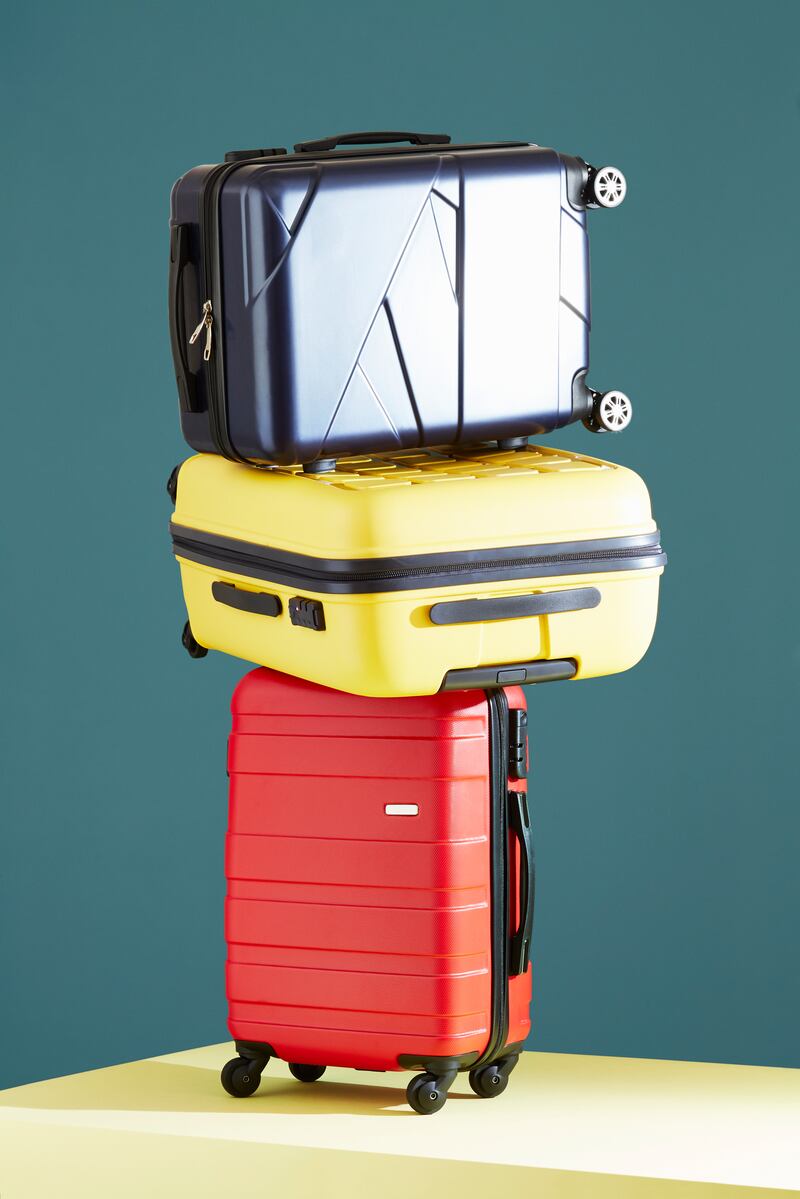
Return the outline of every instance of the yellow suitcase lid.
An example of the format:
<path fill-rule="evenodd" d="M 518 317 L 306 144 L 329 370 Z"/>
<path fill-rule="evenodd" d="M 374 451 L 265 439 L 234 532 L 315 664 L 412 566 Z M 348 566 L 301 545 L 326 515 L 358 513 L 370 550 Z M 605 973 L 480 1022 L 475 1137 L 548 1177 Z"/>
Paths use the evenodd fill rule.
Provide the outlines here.
<path fill-rule="evenodd" d="M 391 454 L 354 456 L 338 460 L 334 471 L 306 475 L 300 467 L 253 467 L 232 462 L 215 455 L 196 455 L 180 467 L 174 524 L 318 558 L 371 558 L 624 536 L 656 531 L 646 485 L 634 471 L 598 458 L 531 444 L 521 450 L 505 451 L 489 446 L 470 449 L 415 449 Z"/>

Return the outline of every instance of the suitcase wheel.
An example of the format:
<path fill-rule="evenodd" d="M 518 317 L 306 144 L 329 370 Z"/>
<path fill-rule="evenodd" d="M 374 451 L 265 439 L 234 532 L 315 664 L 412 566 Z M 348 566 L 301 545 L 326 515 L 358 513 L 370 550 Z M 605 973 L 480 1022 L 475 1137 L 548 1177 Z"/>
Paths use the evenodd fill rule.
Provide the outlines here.
<path fill-rule="evenodd" d="M 586 428 L 595 433 L 608 432 L 617 433 L 622 431 L 630 424 L 632 417 L 632 403 L 626 394 L 618 390 L 613 390 L 602 393 L 595 393 L 591 414 L 583 422 Z"/>
<path fill-rule="evenodd" d="M 596 170 L 591 176 L 589 183 L 589 201 L 592 206 L 606 208 L 616 208 L 625 200 L 627 185 L 625 177 L 619 169 L 611 166 L 605 166 Z"/>
<path fill-rule="evenodd" d="M 245 1098 L 254 1094 L 260 1084 L 262 1071 L 269 1059 L 267 1058 L 261 1061 L 250 1060 L 242 1057 L 236 1057 L 226 1063 L 221 1072 L 221 1079 L 222 1085 L 226 1092 L 234 1097 Z"/>
<path fill-rule="evenodd" d="M 507 1086 L 509 1076 L 517 1062 L 518 1057 L 510 1058 L 474 1069 L 469 1072 L 469 1083 L 474 1093 L 481 1098 L 493 1098 L 503 1093 Z"/>
<path fill-rule="evenodd" d="M 207 648 L 200 645 L 196 640 L 194 636 L 189 622 L 187 621 L 184 626 L 181 639 L 183 645 L 190 656 L 195 659 L 199 659 L 205 657 L 208 652 Z"/>
<path fill-rule="evenodd" d="M 293 1077 L 299 1081 L 306 1083 L 312 1083 L 317 1081 L 325 1074 L 326 1066 L 319 1066 L 295 1063 L 289 1063 L 289 1070 Z"/>
<path fill-rule="evenodd" d="M 439 1079 L 427 1072 L 414 1077 L 407 1086 L 406 1095 L 409 1106 L 419 1114 L 431 1114 L 441 1109 L 446 1101 L 449 1084 L 446 1079 Z"/>

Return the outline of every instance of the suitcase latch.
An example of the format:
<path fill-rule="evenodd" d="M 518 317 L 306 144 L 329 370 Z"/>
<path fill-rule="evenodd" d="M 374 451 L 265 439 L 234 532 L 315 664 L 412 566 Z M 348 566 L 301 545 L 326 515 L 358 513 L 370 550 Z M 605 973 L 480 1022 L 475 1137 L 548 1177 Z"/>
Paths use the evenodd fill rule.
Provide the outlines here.
<path fill-rule="evenodd" d="M 296 626 L 308 628 L 317 631 L 324 631 L 326 627 L 323 604 L 316 600 L 296 596 L 289 599 L 289 611 L 291 623 Z"/>

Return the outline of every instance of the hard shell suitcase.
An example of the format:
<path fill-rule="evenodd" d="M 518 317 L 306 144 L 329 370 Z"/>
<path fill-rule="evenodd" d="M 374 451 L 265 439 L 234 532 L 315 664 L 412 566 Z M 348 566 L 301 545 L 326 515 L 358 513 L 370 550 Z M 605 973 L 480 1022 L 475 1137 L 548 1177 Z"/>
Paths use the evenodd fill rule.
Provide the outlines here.
<path fill-rule="evenodd" d="M 397 699 L 354 697 L 259 668 L 246 676 L 235 691 L 229 752 L 230 802 L 226 858 L 229 1028 L 239 1055 L 224 1067 L 221 1080 L 231 1095 L 252 1095 L 268 1058 L 282 1058 L 299 1081 L 314 1081 L 331 1065 L 373 1070 L 422 1070 L 407 1088 L 409 1103 L 421 1114 L 440 1109 L 458 1070 L 469 1070 L 473 1090 L 486 1097 L 501 1093 L 530 1030 L 531 968 L 529 964 L 533 906 L 534 868 L 526 792 L 526 717 L 523 693 L 518 687 Z"/>
<path fill-rule="evenodd" d="M 239 460 L 325 467 L 331 458 L 361 452 L 521 438 L 583 418 L 591 427 L 617 430 L 628 422 L 631 407 L 621 392 L 598 393 L 587 386 L 590 313 L 586 207 L 615 206 L 624 197 L 625 181 L 615 168 L 592 169 L 583 160 L 524 142 L 452 146 L 445 135 L 378 133 L 349 135 L 297 145 L 293 155 L 281 149 L 234 152 L 221 164 L 196 167 L 172 188 L 169 302 L 171 336 L 184 437 L 193 448 Z M 363 143 L 410 139 L 413 145 L 363 148 Z"/>
<path fill-rule="evenodd" d="M 445 689 L 561 678 L 584 678 L 626 670 L 640 659 L 650 643 L 656 617 L 659 580 L 665 562 L 646 487 L 632 470 L 578 454 L 527 445 L 523 450 L 425 451 L 341 460 L 331 474 L 307 474 L 298 468 L 253 469 L 210 454 L 190 458 L 171 478 L 169 490 L 177 498 L 171 531 L 190 621 L 183 642 L 194 657 L 212 648 L 341 690 L 375 696 L 430 694 Z"/>

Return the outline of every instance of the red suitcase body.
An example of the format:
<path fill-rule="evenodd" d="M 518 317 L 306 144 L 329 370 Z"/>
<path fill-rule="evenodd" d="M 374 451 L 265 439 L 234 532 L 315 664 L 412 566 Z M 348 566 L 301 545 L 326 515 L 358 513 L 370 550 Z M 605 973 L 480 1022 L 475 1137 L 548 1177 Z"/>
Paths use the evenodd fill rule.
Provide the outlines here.
<path fill-rule="evenodd" d="M 533 899 L 533 865 L 525 779 L 525 700 L 520 688 L 439 693 L 434 696 L 385 699 L 346 694 L 261 668 L 244 677 L 232 698 L 233 725 L 229 745 L 230 807 L 226 857 L 229 1027 L 240 1055 L 223 1070 L 223 1083 L 231 1094 L 252 1094 L 270 1055 L 286 1060 L 297 1077 L 311 1082 L 328 1064 L 374 1070 L 422 1069 L 409 1086 L 409 1100 L 418 1111 L 438 1110 L 457 1071 L 469 1068 L 473 1089 L 488 1095 L 501 1092 L 530 1029 L 531 968 L 528 963 Z"/>

